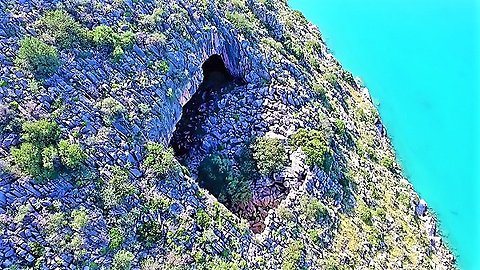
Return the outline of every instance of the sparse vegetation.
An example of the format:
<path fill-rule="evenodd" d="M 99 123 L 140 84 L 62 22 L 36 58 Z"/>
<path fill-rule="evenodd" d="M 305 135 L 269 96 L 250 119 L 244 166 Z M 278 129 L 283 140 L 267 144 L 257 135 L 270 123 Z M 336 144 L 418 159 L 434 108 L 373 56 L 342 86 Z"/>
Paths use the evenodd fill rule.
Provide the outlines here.
<path fill-rule="evenodd" d="M 328 215 L 328 212 L 324 204 L 319 200 L 317 198 L 306 195 L 300 199 L 300 206 L 303 211 L 303 212 L 308 220 L 318 221 L 320 219 Z"/>
<path fill-rule="evenodd" d="M 346 127 L 344 121 L 340 119 L 336 119 L 335 122 L 336 133 L 340 135 L 344 135 L 346 132 Z"/>
<path fill-rule="evenodd" d="M 179 169 L 179 165 L 174 156 L 173 148 L 167 148 L 161 144 L 149 142 L 146 146 L 147 151 L 147 155 L 144 161 L 146 168 L 150 169 L 157 174 L 164 176 L 170 173 L 177 172 Z"/>
<path fill-rule="evenodd" d="M 163 228 L 161 223 L 157 221 L 148 221 L 141 225 L 138 230 L 139 239 L 146 242 L 147 243 L 154 243 L 160 239 L 164 236 Z"/>
<path fill-rule="evenodd" d="M 136 190 L 133 184 L 129 182 L 128 172 L 122 168 L 116 167 L 112 167 L 112 174 L 110 178 L 106 182 L 104 188 L 102 192 L 102 197 L 105 207 L 110 208 L 114 207 L 121 203 L 125 198 L 133 194 Z"/>
<path fill-rule="evenodd" d="M 114 120 L 127 110 L 125 108 L 119 101 L 111 97 L 109 97 L 102 100 L 96 104 L 96 107 L 105 114 L 105 118 L 104 120 L 108 123 L 112 122 Z"/>
<path fill-rule="evenodd" d="M 79 231 L 83 229 L 87 224 L 89 219 L 87 211 L 85 208 L 81 207 L 82 208 L 73 210 L 71 214 L 72 220 L 71 226 L 73 230 Z"/>
<path fill-rule="evenodd" d="M 283 257 L 282 270 L 291 270 L 302 269 L 301 266 L 301 261 L 302 255 L 304 252 L 305 247 L 304 245 L 301 241 L 297 240 L 290 243 L 285 249 L 283 253 Z"/>
<path fill-rule="evenodd" d="M 113 250 L 115 250 L 119 248 L 122 244 L 124 241 L 124 236 L 120 228 L 111 228 L 109 231 L 109 248 Z"/>
<path fill-rule="evenodd" d="M 358 213 L 361 220 L 366 224 L 371 226 L 372 224 L 373 226 L 372 219 L 372 211 L 366 206 L 362 205 L 358 207 Z"/>
<path fill-rule="evenodd" d="M 394 171 L 395 167 L 395 160 L 390 157 L 386 155 L 385 155 L 380 162 L 380 164 L 386 168 L 391 171 Z"/>
<path fill-rule="evenodd" d="M 235 12 L 227 12 L 226 17 L 239 31 L 248 36 L 250 36 L 254 33 L 255 26 L 252 19 L 248 17 L 243 13 Z"/>
<path fill-rule="evenodd" d="M 198 225 L 203 229 L 207 229 L 210 227 L 211 223 L 211 219 L 209 215 L 202 209 L 199 209 L 196 213 L 196 220 Z"/>

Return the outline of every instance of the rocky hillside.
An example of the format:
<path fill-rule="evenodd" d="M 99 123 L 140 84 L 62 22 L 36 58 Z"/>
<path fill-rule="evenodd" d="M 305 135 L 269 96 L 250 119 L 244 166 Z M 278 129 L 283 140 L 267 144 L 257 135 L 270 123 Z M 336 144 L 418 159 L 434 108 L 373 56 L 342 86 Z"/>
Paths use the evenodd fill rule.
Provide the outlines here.
<path fill-rule="evenodd" d="M 0 0 L 0 267 L 6 269 L 455 269 L 454 258 L 437 232 L 435 218 L 402 175 L 386 132 L 366 88 L 337 62 L 329 52 L 317 28 L 306 21 L 301 13 L 289 9 L 284 1 L 262 0 L 92 0 L 47 1 Z"/>

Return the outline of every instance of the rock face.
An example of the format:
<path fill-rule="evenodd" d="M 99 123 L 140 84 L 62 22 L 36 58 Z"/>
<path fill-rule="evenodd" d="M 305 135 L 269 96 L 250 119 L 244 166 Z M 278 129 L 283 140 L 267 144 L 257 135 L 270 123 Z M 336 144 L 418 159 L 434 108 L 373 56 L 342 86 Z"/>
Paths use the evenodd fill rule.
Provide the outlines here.
<path fill-rule="evenodd" d="M 2 269 L 36 267 L 40 269 L 201 269 L 367 269 L 454 269 L 454 259 L 436 231 L 435 218 L 400 173 L 386 132 L 366 88 L 339 64 L 329 52 L 318 30 L 298 12 L 290 10 L 284 1 L 219 1 L 215 0 L 135 1 L 63 1 L 51 0 L 29 1 L 0 0 L 0 264 Z M 251 185 L 252 197 L 247 202 L 226 208 L 195 182 L 197 165 L 207 156 L 218 151 L 231 158 L 252 139 L 265 135 L 279 139 L 286 146 L 287 164 L 274 173 L 257 179 Z M 41 182 L 28 176 L 18 168 L 10 152 L 22 142 L 21 122 L 50 118 L 60 125 L 63 138 L 80 143 L 88 157 L 81 169 L 63 171 L 54 179 Z M 48 10 L 62 9 L 88 31 L 100 25 L 107 25 L 117 33 L 133 32 L 134 40 L 119 59 L 112 59 L 112 48 L 83 43 L 64 49 L 35 24 Z M 58 49 L 61 62 L 60 68 L 48 78 L 40 80 L 15 64 L 20 38 L 36 36 Z M 302 147 L 294 148 L 287 139 L 299 129 L 318 130 L 328 138 L 332 164 L 320 167 L 310 163 Z M 158 166 L 150 166 L 146 144 L 181 145 L 184 151 L 176 156 L 189 168 L 183 169 L 174 161 L 175 173 L 158 174 Z M 124 191 L 122 200 L 111 206 L 106 199 L 108 192 Z M 186 109 L 200 91 L 216 88 L 211 96 L 199 95 L 199 101 L 186 114 Z M 222 61 L 226 70 L 203 65 L 211 58 Z M 158 163 L 169 158 L 166 153 Z"/>

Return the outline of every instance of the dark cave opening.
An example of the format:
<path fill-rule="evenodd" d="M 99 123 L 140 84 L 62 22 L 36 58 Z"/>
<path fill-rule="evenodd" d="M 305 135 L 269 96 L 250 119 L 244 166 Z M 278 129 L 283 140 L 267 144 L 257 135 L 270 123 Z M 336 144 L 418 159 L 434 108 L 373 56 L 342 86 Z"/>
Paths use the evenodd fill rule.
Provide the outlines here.
<path fill-rule="evenodd" d="M 243 84 L 243 80 L 232 76 L 221 56 L 217 54 L 213 54 L 202 64 L 203 80 L 196 91 L 188 102 L 182 107 L 182 116 L 179 122 L 177 123 L 176 128 L 170 143 L 178 159 L 182 162 L 192 151 L 192 149 L 197 149 L 201 147 L 202 143 L 202 137 L 205 133 L 204 129 L 203 131 L 205 120 L 214 113 L 219 108 L 216 104 L 220 96 L 226 93 L 237 85 Z"/>
<path fill-rule="evenodd" d="M 223 94 L 228 93 L 234 86 L 242 84 L 242 80 L 234 78 L 229 71 L 220 55 L 214 54 L 207 59 L 202 65 L 203 75 L 203 80 L 199 87 L 182 109 L 182 116 L 177 125 L 170 143 L 178 160 L 184 165 L 195 172 L 200 164 L 194 165 L 190 164 L 193 156 L 209 156 L 212 149 L 205 149 L 203 145 L 207 139 L 203 136 L 208 132 L 205 129 L 205 122 L 209 117 L 213 117 L 219 109 L 217 102 Z M 226 177 L 220 177 L 223 172 L 219 167 L 217 171 L 214 170 L 208 173 L 208 178 L 204 172 L 203 174 L 201 168 L 198 174 L 198 181 L 200 186 L 206 189 L 213 195 L 218 197 L 225 184 L 221 179 L 226 180 Z"/>
<path fill-rule="evenodd" d="M 190 152 L 192 148 L 201 146 L 201 138 L 203 133 L 202 124 L 209 115 L 212 114 L 212 108 L 218 96 L 230 86 L 234 86 L 236 81 L 227 68 L 221 56 L 217 54 L 213 54 L 202 64 L 203 76 L 203 80 L 196 92 L 192 96 L 190 100 L 182 107 L 182 116 L 177 125 L 170 144 L 174 150 L 175 154 L 180 161 Z"/>
<path fill-rule="evenodd" d="M 179 162 L 189 169 L 192 177 L 196 179 L 199 186 L 205 189 L 235 214 L 249 221 L 255 233 L 260 232 L 265 228 L 263 222 L 271 205 L 262 205 L 278 201 L 269 199 L 261 200 L 266 196 L 276 196 L 284 192 L 284 187 L 277 184 L 260 189 L 260 193 L 255 193 L 255 188 L 264 182 L 258 182 L 261 177 L 258 172 L 250 146 L 254 127 L 243 121 L 240 117 L 243 104 L 237 102 L 247 90 L 243 87 L 246 83 L 243 78 L 233 76 L 220 55 L 212 55 L 202 64 L 203 80 L 196 91 L 182 109 L 182 116 L 177 124 L 170 143 Z M 254 194 L 264 197 L 254 197 Z"/>

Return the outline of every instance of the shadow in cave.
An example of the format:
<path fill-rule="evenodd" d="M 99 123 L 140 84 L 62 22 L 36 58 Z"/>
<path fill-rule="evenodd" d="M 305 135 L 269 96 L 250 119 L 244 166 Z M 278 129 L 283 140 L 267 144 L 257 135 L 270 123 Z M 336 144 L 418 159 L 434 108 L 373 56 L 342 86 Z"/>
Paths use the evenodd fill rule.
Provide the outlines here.
<path fill-rule="evenodd" d="M 244 80 L 233 77 L 227 68 L 221 56 L 217 54 L 213 54 L 202 64 L 203 76 L 203 80 L 198 89 L 182 109 L 182 117 L 177 124 L 171 141 L 171 145 L 178 159 L 183 163 L 183 157 L 187 155 L 193 147 L 200 147 L 202 136 L 206 132 L 202 129 L 202 125 L 215 106 L 211 106 L 217 101 L 219 96 L 230 89 L 235 86 L 244 84 Z"/>

